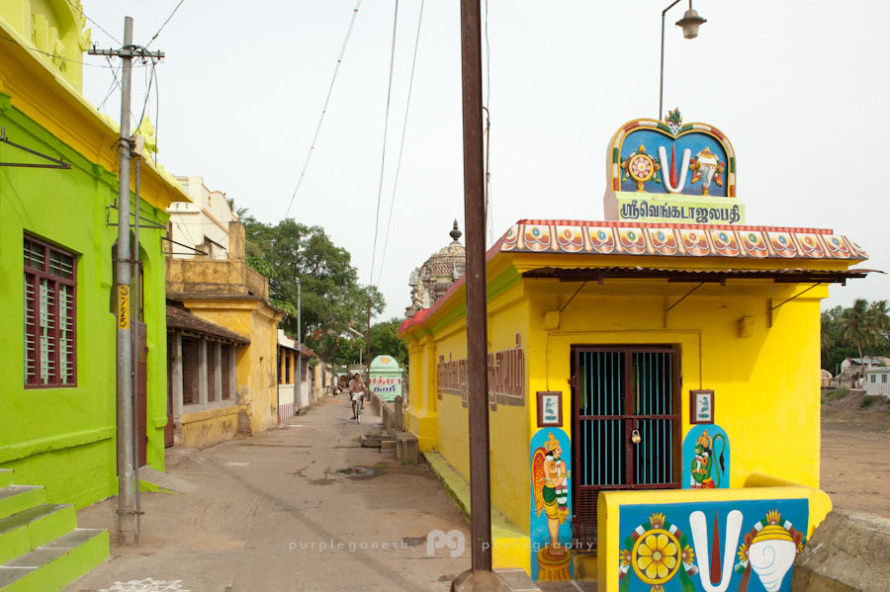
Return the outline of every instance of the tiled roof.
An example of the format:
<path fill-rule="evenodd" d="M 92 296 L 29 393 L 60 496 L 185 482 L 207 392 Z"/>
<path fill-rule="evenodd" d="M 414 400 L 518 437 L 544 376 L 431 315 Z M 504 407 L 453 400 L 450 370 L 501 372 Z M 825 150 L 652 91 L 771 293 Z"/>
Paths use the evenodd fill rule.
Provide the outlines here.
<path fill-rule="evenodd" d="M 867 253 L 853 241 L 830 230 L 805 228 L 620 222 L 612 221 L 594 222 L 563 220 L 519 220 L 504 236 L 500 251 L 507 252 L 658 256 L 737 258 L 826 259 L 860 261 L 868 258 Z"/>
<path fill-rule="evenodd" d="M 853 263 L 868 259 L 867 253 L 852 240 L 826 229 L 775 227 L 595 221 L 522 219 L 515 224 L 485 253 L 488 262 L 500 253 L 574 254 L 582 255 L 665 256 L 692 258 L 742 259 L 819 260 L 841 260 Z M 523 273 L 524 277 L 549 277 L 567 280 L 588 280 L 603 277 L 657 277 L 677 281 L 723 281 L 728 278 L 771 279 L 778 282 L 843 283 L 847 279 L 863 277 L 874 270 L 829 271 L 799 267 L 759 271 L 755 269 L 677 270 L 670 269 L 640 268 L 635 265 L 605 269 L 573 269 L 541 268 Z M 436 302 L 403 321 L 398 332 L 401 336 L 413 327 L 421 326 L 466 280 L 465 274 Z"/>
<path fill-rule="evenodd" d="M 167 305 L 166 310 L 167 328 L 179 330 L 186 334 L 190 334 L 195 337 L 237 345 L 249 345 L 250 340 L 230 330 L 195 316 L 185 310 L 175 306 Z"/>

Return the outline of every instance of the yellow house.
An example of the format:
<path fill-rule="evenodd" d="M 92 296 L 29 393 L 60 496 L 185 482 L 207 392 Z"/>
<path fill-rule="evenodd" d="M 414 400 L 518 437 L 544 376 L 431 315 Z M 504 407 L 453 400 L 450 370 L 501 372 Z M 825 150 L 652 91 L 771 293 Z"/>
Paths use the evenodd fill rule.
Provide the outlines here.
<path fill-rule="evenodd" d="M 866 275 L 849 267 L 867 257 L 855 243 L 829 230 L 744 226 L 744 210 L 735 195 L 735 156 L 726 137 L 711 125 L 682 123 L 674 112 L 666 123 L 643 119 L 629 122 L 614 136 L 608 158 L 607 221 L 520 220 L 489 250 L 487 262 L 491 489 L 495 567 L 522 567 L 536 580 L 596 577 L 601 590 L 698 590 L 706 578 L 711 592 L 737 589 L 742 578 L 756 591 L 790 580 L 792 561 L 831 504 L 819 489 L 820 425 L 819 370 L 820 300 L 828 296 L 827 285 Z M 466 290 L 463 278 L 439 300 L 403 323 L 400 334 L 409 344 L 410 403 L 405 422 L 432 464 L 457 481 L 468 479 Z M 769 553 L 790 561 L 770 572 L 760 564 Z"/>
<path fill-rule="evenodd" d="M 229 221 L 227 236 L 227 258 L 206 260 L 174 257 L 167 257 L 166 282 L 168 299 L 179 302 L 188 312 L 235 335 L 209 340 L 195 340 L 199 367 L 194 383 L 199 391 L 188 394 L 189 383 L 184 382 L 186 373 L 174 374 L 171 386 L 174 392 L 172 408 L 180 411 L 177 422 L 180 445 L 187 447 L 206 447 L 234 437 L 237 433 L 249 434 L 266 430 L 278 424 L 278 392 L 277 377 L 278 325 L 284 315 L 270 305 L 267 280 L 244 262 L 244 228 L 241 222 Z M 186 352 L 180 336 L 172 332 L 173 342 L 169 346 L 174 364 L 184 362 Z M 209 385 L 214 386 L 216 394 L 210 392 Z M 178 386 L 179 400 L 174 396 Z"/>

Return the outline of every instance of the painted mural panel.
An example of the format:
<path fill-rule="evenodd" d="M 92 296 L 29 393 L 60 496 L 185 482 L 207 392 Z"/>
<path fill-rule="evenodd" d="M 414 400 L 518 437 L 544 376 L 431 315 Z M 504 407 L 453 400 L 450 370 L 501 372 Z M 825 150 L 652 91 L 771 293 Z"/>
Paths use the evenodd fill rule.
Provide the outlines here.
<path fill-rule="evenodd" d="M 619 531 L 623 539 L 619 557 L 619 592 L 692 592 L 702 590 L 706 592 L 777 592 L 790 589 L 793 562 L 804 546 L 809 517 L 807 499 L 767 499 L 655 505 L 647 504 L 621 506 Z"/>
<path fill-rule="evenodd" d="M 684 125 L 679 110 L 669 112 L 663 123 L 644 119 L 631 121 L 612 139 L 612 165 L 619 165 L 613 169 L 613 187 L 615 191 L 665 194 L 708 195 L 718 197 L 735 197 L 735 155 L 726 137 L 713 126 L 697 123 Z"/>
<path fill-rule="evenodd" d="M 531 556 L 531 578 L 536 581 L 559 581 L 570 580 L 572 576 L 571 532 L 570 441 L 564 430 L 555 426 L 537 431 L 530 443 L 532 498 L 530 528 Z"/>
<path fill-rule="evenodd" d="M 682 484 L 683 489 L 728 489 L 730 472 L 730 450 L 729 439 L 725 431 L 719 425 L 698 425 L 691 428 L 684 439 L 683 448 L 683 463 L 685 474 Z"/>
<path fill-rule="evenodd" d="M 378 396 L 387 401 L 393 401 L 396 396 L 401 396 L 402 392 L 402 371 L 398 363 L 393 357 L 385 355 L 375 357 L 370 366 L 370 377 L 369 388 Z"/>

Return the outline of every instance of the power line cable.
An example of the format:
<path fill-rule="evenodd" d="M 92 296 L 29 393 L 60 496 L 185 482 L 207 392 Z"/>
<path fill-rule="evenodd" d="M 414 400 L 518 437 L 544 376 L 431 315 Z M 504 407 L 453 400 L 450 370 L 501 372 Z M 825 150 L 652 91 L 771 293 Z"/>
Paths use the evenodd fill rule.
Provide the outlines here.
<path fill-rule="evenodd" d="M 113 41 L 118 45 L 122 45 L 121 42 L 95 21 L 86 14 L 81 7 L 73 3 L 72 0 L 66 0 L 67 4 L 71 7 L 78 11 L 81 15 L 94 25 L 101 31 L 104 33 Z"/>
<path fill-rule="evenodd" d="M 385 117 L 384 123 L 383 144 L 381 159 L 381 166 L 375 218 L 375 224 L 369 280 L 369 284 L 373 286 L 373 279 L 376 254 L 377 242 L 379 231 L 379 220 L 385 167 L 388 130 L 393 78 L 397 32 L 398 10 L 399 1 L 397 0 L 395 2 L 391 53 Z"/>
<path fill-rule="evenodd" d="M 117 77 L 117 71 L 120 66 L 111 70 L 113 80 L 108 90 L 105 94 L 102 100 L 97 107 L 97 111 L 98 110 L 102 111 L 106 103 L 111 96 L 115 89 L 122 87 Z M 105 56 L 109 64 L 112 65 L 110 56 Z"/>
<path fill-rule="evenodd" d="M 296 186 L 284 215 L 283 219 L 286 220 L 303 180 L 317 142 L 331 97 L 341 63 L 342 63 L 349 40 L 361 5 L 362 0 L 357 0 L 349 26 L 341 48 L 333 74 L 331 82 L 324 104 L 312 141 Z"/>
<path fill-rule="evenodd" d="M 424 4 L 424 0 L 421 0 L 420 6 L 415 44 L 410 77 L 402 132 L 391 201 L 380 265 L 380 271 L 378 275 L 377 285 L 379 285 L 382 277 L 387 250 L 389 236 L 396 197 L 402 159 L 403 154 L 411 100 L 420 39 Z"/>
<path fill-rule="evenodd" d="M 156 117 L 154 122 L 155 134 L 155 142 L 154 161 L 157 165 L 157 147 L 159 144 L 158 136 L 159 138 L 159 81 L 157 71 L 152 69 L 155 79 L 155 97 Z"/>
<path fill-rule="evenodd" d="M 170 21 L 182 5 L 185 0 L 180 0 L 180 1 L 158 30 L 150 40 L 145 46 L 146 50 L 150 46 L 153 41 L 157 38 L 165 27 Z"/>
<path fill-rule="evenodd" d="M 148 78 L 146 94 L 144 100 L 142 110 L 139 119 L 135 122 L 135 126 L 130 129 L 138 129 L 144 119 L 145 113 L 148 103 L 155 75 L 155 63 L 152 59 L 151 69 L 148 73 Z"/>
<path fill-rule="evenodd" d="M 98 65 L 85 63 L 82 59 L 77 59 L 67 58 L 63 56 L 42 50 L 32 46 L 22 43 L 15 39 L 4 34 L 0 33 L 0 39 L 13 43 L 34 52 L 53 58 L 63 61 L 81 64 L 81 65 L 89 67 L 103 68 L 104 69 L 109 68 L 109 66 Z"/>

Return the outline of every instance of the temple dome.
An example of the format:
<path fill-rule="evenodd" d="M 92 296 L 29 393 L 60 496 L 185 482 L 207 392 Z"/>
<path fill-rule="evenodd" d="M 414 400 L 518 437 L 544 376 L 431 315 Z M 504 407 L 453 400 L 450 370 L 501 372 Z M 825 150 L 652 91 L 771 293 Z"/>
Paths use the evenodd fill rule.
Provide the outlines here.
<path fill-rule="evenodd" d="M 458 242 L 462 234 L 455 219 L 451 232 L 452 242 L 445 246 L 429 257 L 423 265 L 412 272 L 409 282 L 412 288 L 412 304 L 406 310 L 406 316 L 410 317 L 418 311 L 430 306 L 450 288 L 452 284 L 466 273 L 466 253 L 464 245 Z"/>

